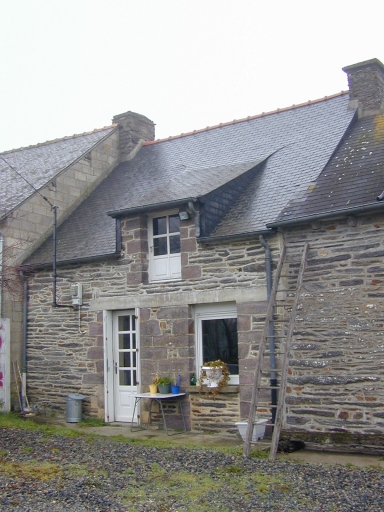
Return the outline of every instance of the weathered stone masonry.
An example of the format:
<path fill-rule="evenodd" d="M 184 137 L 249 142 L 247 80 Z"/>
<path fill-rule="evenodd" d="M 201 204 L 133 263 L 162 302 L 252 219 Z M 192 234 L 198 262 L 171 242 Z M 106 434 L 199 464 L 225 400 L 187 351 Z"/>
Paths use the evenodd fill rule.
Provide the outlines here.
<path fill-rule="evenodd" d="M 321 222 L 317 230 L 297 228 L 286 234 L 288 243 L 298 244 L 308 239 L 310 246 L 309 260 L 305 276 L 301 308 L 299 312 L 289 369 L 286 427 L 320 432 L 383 433 L 384 429 L 384 285 L 383 244 L 384 220 L 381 215 L 363 217 L 352 222 L 347 220 Z"/>
<path fill-rule="evenodd" d="M 195 370 L 194 304 L 232 301 L 237 303 L 240 365 L 240 393 L 236 386 L 215 401 L 195 392 L 189 395 L 190 411 L 186 410 L 190 427 L 202 430 L 234 432 L 234 422 L 248 414 L 254 365 L 264 321 L 266 306 L 264 252 L 258 241 L 223 244 L 219 247 L 197 245 L 192 221 L 181 228 L 183 273 L 181 281 L 148 284 L 147 235 L 147 219 L 140 216 L 123 220 L 123 255 L 121 259 L 61 268 L 58 282 L 59 298 L 62 303 L 69 303 L 69 284 L 78 281 L 83 282 L 85 295 L 79 328 L 78 312 L 64 309 L 51 311 L 51 272 L 38 273 L 30 279 L 28 354 L 29 363 L 28 382 L 31 400 L 63 413 L 66 393 L 76 390 L 86 394 L 85 412 L 103 416 L 103 389 L 102 310 L 139 308 L 141 336 L 141 389 L 145 391 L 155 372 L 182 375 L 182 388 L 188 390 L 189 377 Z M 297 227 L 284 233 L 286 242 L 299 253 L 304 242 L 310 242 L 310 251 L 291 353 L 284 428 L 314 432 L 383 433 L 384 401 L 384 336 L 383 307 L 384 287 L 383 244 L 384 218 L 377 216 L 366 216 L 355 222 L 345 220 L 327 221 L 314 226 Z M 268 240 L 272 248 L 274 264 L 278 258 L 278 235 Z"/>
<path fill-rule="evenodd" d="M 36 273 L 30 280 L 28 351 L 28 383 L 31 399 L 40 406 L 63 412 L 65 396 L 70 392 L 80 391 L 86 395 L 85 413 L 103 416 L 103 388 L 102 309 L 127 309 L 139 307 L 141 342 L 140 352 L 141 366 L 141 389 L 145 390 L 155 373 L 168 373 L 182 376 L 183 389 L 188 385 L 191 373 L 196 371 L 195 362 L 194 304 L 216 302 L 236 302 L 238 309 L 239 351 L 242 360 L 254 355 L 257 332 L 253 332 L 252 316 L 260 303 L 265 307 L 265 278 L 263 266 L 264 253 L 258 242 L 225 244 L 218 249 L 211 246 L 198 246 L 195 239 L 193 222 L 188 223 L 181 228 L 181 239 L 183 270 L 182 280 L 164 283 L 148 283 L 147 236 L 147 220 L 144 215 L 122 220 L 122 241 L 123 253 L 121 258 L 107 262 L 68 266 L 59 270 L 58 289 L 58 303 L 70 303 L 69 289 L 72 282 L 83 282 L 84 298 L 79 325 L 78 312 L 71 309 L 52 310 L 52 280 L 50 271 Z M 238 394 L 231 393 L 220 400 L 225 405 L 220 426 L 225 430 L 233 429 L 234 421 L 240 414 Z M 244 392 L 249 394 L 246 385 L 251 379 L 244 374 Z M 195 410 L 199 396 L 194 396 Z M 215 420 L 205 428 L 211 430 Z M 229 413 L 231 423 L 225 420 Z M 241 361 L 243 369 L 248 366 Z M 48 390 L 47 382 L 53 384 Z M 54 380 L 51 372 L 54 368 Z"/>
<path fill-rule="evenodd" d="M 115 131 L 97 146 L 85 157 L 61 173 L 37 194 L 31 196 L 16 209 L 0 222 L 0 229 L 6 241 L 5 245 L 7 272 L 12 272 L 12 268 L 18 265 L 29 255 L 52 233 L 53 217 L 50 205 L 41 196 L 47 197 L 51 203 L 58 206 L 58 224 L 64 221 L 78 205 L 117 164 L 119 160 L 119 142 L 118 133 Z M 22 305 L 22 284 L 18 272 L 13 272 L 14 284 L 12 294 L 4 287 L 3 316 L 11 319 L 11 361 L 20 360 L 21 347 Z"/>

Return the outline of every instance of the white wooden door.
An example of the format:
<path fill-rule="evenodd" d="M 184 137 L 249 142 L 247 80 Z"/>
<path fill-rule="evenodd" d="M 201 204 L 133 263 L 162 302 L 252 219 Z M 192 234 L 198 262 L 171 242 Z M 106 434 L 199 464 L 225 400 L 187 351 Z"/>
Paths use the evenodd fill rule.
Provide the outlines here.
<path fill-rule="evenodd" d="M 137 392 L 138 372 L 138 342 L 137 321 L 134 310 L 130 311 L 118 311 L 113 313 L 113 364 L 114 386 L 114 401 L 115 421 L 130 422 L 132 418 L 135 400 L 134 396 Z M 132 421 L 137 421 L 136 416 Z"/>

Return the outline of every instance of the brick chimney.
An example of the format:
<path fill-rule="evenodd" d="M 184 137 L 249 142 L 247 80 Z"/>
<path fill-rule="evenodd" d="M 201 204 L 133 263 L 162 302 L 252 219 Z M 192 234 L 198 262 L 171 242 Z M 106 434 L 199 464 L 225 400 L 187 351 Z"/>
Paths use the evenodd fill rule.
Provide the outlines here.
<path fill-rule="evenodd" d="M 145 116 L 129 111 L 128 112 L 114 116 L 112 122 L 119 125 L 120 141 L 119 147 L 120 149 L 120 161 L 122 162 L 127 161 L 132 159 L 140 148 L 141 147 L 140 142 L 154 140 L 155 134 L 155 124 Z"/>
<path fill-rule="evenodd" d="M 350 99 L 349 108 L 358 109 L 358 114 L 359 118 L 384 113 L 384 65 L 377 59 L 373 59 L 344 67 L 343 71 L 347 73 L 348 79 Z"/>

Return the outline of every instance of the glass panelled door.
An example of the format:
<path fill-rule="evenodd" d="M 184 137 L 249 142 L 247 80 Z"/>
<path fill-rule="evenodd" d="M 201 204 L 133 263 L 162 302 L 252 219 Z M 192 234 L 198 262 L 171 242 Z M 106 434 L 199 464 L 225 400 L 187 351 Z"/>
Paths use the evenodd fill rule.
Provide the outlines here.
<path fill-rule="evenodd" d="M 114 313 L 113 326 L 114 348 L 114 362 L 113 360 L 114 382 L 115 421 L 132 421 L 133 408 L 135 399 L 133 395 L 137 392 L 138 368 L 138 341 L 136 323 L 135 311 L 122 311 Z"/>

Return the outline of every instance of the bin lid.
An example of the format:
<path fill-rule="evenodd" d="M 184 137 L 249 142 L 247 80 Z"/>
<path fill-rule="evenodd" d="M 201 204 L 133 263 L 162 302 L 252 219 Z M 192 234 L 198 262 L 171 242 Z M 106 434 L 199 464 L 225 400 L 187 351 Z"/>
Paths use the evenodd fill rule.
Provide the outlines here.
<path fill-rule="evenodd" d="M 75 400 L 81 400 L 85 399 L 85 396 L 81 394 L 77 393 L 73 393 L 68 395 L 68 398 Z"/>

